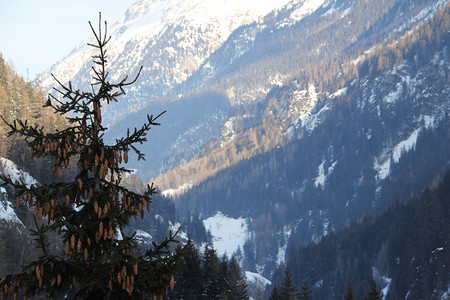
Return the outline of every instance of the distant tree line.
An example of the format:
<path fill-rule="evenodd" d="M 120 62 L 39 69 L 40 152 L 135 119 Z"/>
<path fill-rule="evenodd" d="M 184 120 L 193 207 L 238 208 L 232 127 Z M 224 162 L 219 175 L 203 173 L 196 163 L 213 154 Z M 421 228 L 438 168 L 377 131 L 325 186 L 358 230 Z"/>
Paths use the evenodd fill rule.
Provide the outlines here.
<path fill-rule="evenodd" d="M 208 300 L 212 299 L 233 300 L 249 299 L 245 277 L 242 272 L 236 257 L 232 257 L 229 261 L 226 256 L 219 258 L 215 249 L 206 246 L 203 250 L 203 254 L 199 252 L 191 240 L 189 240 L 183 250 L 183 257 L 181 271 L 175 278 L 175 289 L 169 293 L 168 299 L 176 300 L 181 299 L 189 300 L 200 299 Z"/>
<path fill-rule="evenodd" d="M 415 197 L 406 203 L 398 203 L 377 217 L 368 215 L 359 222 L 355 222 L 347 229 L 332 233 L 325 237 L 318 243 L 300 247 L 288 247 L 286 258 L 286 268 L 279 268 L 272 279 L 280 294 L 281 286 L 290 285 L 296 287 L 306 283 L 312 286 L 311 295 L 317 299 L 337 299 L 346 293 L 346 285 L 351 284 L 355 299 L 361 299 L 366 293 L 369 298 L 368 287 L 376 282 L 378 286 L 389 287 L 384 299 L 403 299 L 407 294 L 414 299 L 439 299 L 446 290 L 450 277 L 448 270 L 449 260 L 447 245 L 450 240 L 448 216 L 450 212 L 450 172 L 448 172 L 435 190 L 425 189 L 420 197 Z M 376 295 L 372 285 L 370 295 Z M 293 274 L 289 284 L 287 278 Z M 280 287 L 279 282 L 283 282 Z"/>

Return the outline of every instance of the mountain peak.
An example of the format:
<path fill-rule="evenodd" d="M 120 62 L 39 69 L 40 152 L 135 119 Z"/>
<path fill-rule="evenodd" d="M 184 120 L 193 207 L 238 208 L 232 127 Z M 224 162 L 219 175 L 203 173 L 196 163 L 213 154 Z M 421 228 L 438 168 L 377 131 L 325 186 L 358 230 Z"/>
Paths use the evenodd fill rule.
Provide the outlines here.
<path fill-rule="evenodd" d="M 135 87 L 128 94 L 126 101 L 129 111 L 137 111 L 146 105 L 145 101 L 152 98 L 175 94 L 175 87 L 187 80 L 230 36 L 240 26 L 262 21 L 269 13 L 280 10 L 284 7 L 300 6 L 311 7 L 312 0 L 249 0 L 245 1 L 235 0 L 214 1 L 198 0 L 139 0 L 133 4 L 119 20 L 110 27 L 108 32 L 112 37 L 107 49 L 108 61 L 111 67 L 110 72 L 112 81 L 120 80 L 127 75 L 134 76 L 142 65 L 144 69 Z M 39 78 L 45 90 L 50 91 L 55 83 L 50 74 L 54 74 L 62 83 L 74 82 L 82 89 L 89 89 L 90 83 L 91 61 L 94 49 L 90 49 L 85 43 L 78 47 Z M 113 116 L 108 111 L 107 119 L 121 117 L 115 112 Z M 322 4 L 322 0 L 317 2 L 315 9 Z"/>

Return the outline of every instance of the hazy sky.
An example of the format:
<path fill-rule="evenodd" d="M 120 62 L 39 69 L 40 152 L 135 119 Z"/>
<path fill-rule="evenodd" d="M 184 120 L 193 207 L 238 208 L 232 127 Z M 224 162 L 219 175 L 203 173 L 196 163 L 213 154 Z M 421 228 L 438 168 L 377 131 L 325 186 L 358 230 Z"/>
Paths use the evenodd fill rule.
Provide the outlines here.
<path fill-rule="evenodd" d="M 102 11 L 102 19 L 112 25 L 126 10 L 136 0 L 0 0 L 0 51 L 6 60 L 13 63 L 17 72 L 27 78 L 27 69 L 29 73 L 28 79 L 33 79 L 39 74 L 50 68 L 53 64 L 67 55 L 76 46 L 92 34 L 87 21 L 98 22 L 98 12 Z"/>

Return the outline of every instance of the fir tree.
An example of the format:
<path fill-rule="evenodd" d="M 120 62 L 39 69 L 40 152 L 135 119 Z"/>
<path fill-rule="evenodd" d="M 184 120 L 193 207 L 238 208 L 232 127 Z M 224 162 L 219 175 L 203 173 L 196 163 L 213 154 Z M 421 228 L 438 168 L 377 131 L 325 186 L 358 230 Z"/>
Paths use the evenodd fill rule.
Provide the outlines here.
<path fill-rule="evenodd" d="M 203 275 L 201 267 L 201 261 L 198 252 L 193 243 L 189 238 L 187 244 L 183 247 L 182 254 L 183 252 L 179 275 L 176 276 L 175 284 L 176 282 L 174 291 L 170 294 L 170 299 L 180 299 L 191 300 L 200 299 L 203 292 Z"/>
<path fill-rule="evenodd" d="M 292 281 L 292 276 L 289 269 L 290 268 L 286 268 L 285 275 L 285 279 L 280 288 L 280 299 L 284 300 L 299 299 L 299 294 L 297 289 L 295 286 Z"/>
<path fill-rule="evenodd" d="M 226 295 L 229 300 L 249 299 L 245 278 L 242 274 L 239 264 L 234 256 L 233 256 L 229 264 L 226 279 L 227 277 L 227 283 L 228 287 Z"/>
<path fill-rule="evenodd" d="M 370 287 L 364 299 L 367 300 L 382 300 L 383 298 L 383 293 L 378 290 L 375 282 L 373 282 Z"/>
<path fill-rule="evenodd" d="M 103 33 L 100 19 L 97 33 L 90 24 L 96 43 L 89 45 L 96 48 L 99 54 L 94 59 L 92 91 L 87 92 L 74 89 L 71 83 L 63 85 L 55 78 L 61 87 L 56 90 L 62 98 L 50 95 L 45 105 L 66 118 L 70 125 L 66 129 L 52 133 L 45 133 L 42 127 L 18 120 L 9 123 L 2 117 L 10 129 L 9 135 L 18 134 L 26 139 L 32 158 L 53 158 L 53 173 L 63 178 L 63 168 L 76 159 L 79 172 L 72 181 L 56 181 L 40 186 L 36 185 L 28 186 L 3 176 L 4 185 L 12 185 L 17 191 L 17 207 L 21 201 L 34 208 L 34 220 L 36 228 L 32 233 L 41 252 L 39 257 L 24 267 L 20 273 L 8 275 L 2 279 L 0 287 L 4 297 L 9 295 L 30 297 L 39 294 L 52 298 L 62 296 L 72 299 L 126 299 L 142 298 L 146 295 L 159 296 L 167 293 L 168 287 L 173 287 L 174 281 L 173 273 L 180 254 L 170 255 L 169 244 L 175 241 L 172 234 L 161 243 L 139 255 L 137 240 L 133 236 L 127 236 L 124 231 L 131 217 L 143 217 L 146 209 L 150 209 L 151 198 L 156 189 L 150 185 L 144 194 L 134 193 L 119 185 L 124 174 L 130 171 L 120 165 L 127 162 L 130 149 L 141 159 L 145 157 L 134 145 L 144 142 L 151 127 L 157 125 L 157 117 L 150 116 L 144 125 L 116 141 L 114 145 L 104 145 L 103 135 L 107 128 L 102 125 L 102 107 L 125 93 L 124 88 L 135 82 L 139 74 L 131 82 L 126 78 L 117 83 L 110 83 L 108 79 L 106 51 L 105 47 L 109 40 L 105 21 Z M 66 250 L 53 254 L 49 248 L 49 234 L 58 233 Z"/>
<path fill-rule="evenodd" d="M 349 285 L 347 291 L 346 295 L 344 296 L 344 300 L 354 300 L 354 293 L 353 293 L 351 285 Z"/>
<path fill-rule="evenodd" d="M 280 300 L 281 298 L 280 294 L 279 293 L 277 285 L 274 285 L 271 295 L 269 299 L 272 300 Z"/>
<path fill-rule="evenodd" d="M 221 259 L 219 265 L 219 272 L 218 289 L 220 290 L 220 294 L 219 299 L 228 299 L 227 294 L 229 292 L 228 277 L 227 279 L 228 271 L 228 263 L 226 255 L 224 254 Z"/>
<path fill-rule="evenodd" d="M 311 292 L 306 282 L 304 282 L 304 284 L 300 293 L 300 299 L 303 300 L 310 300 L 312 299 L 311 294 Z"/>
<path fill-rule="evenodd" d="M 223 285 L 221 285 L 220 272 L 220 259 L 218 258 L 215 250 L 211 248 L 205 247 L 205 251 L 203 257 L 203 265 L 202 269 L 203 273 L 203 284 L 204 286 L 203 299 L 218 299 L 223 291 Z"/>

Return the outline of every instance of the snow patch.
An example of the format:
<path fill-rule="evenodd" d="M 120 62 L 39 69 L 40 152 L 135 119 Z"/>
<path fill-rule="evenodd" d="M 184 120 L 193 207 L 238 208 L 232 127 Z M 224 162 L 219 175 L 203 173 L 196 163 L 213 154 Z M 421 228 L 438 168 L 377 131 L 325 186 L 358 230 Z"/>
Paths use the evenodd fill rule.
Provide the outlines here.
<path fill-rule="evenodd" d="M 242 249 L 245 242 L 248 238 L 248 225 L 246 219 L 241 217 L 236 219 L 228 217 L 220 212 L 213 216 L 203 221 L 206 230 L 210 231 L 212 236 L 214 249 L 216 250 L 219 257 L 226 254 L 229 258 L 239 247 Z"/>
<path fill-rule="evenodd" d="M 381 281 L 384 286 L 381 290 L 383 294 L 383 300 L 387 299 L 386 298 L 387 293 L 388 295 L 389 290 L 392 280 L 393 279 L 383 275 L 381 275 L 378 269 L 374 266 L 372 268 L 372 275 L 374 279 L 374 280 Z"/>
<path fill-rule="evenodd" d="M 315 187 L 324 186 L 326 177 L 325 178 L 324 169 L 324 165 L 325 161 L 322 161 L 318 168 L 318 175 L 315 180 Z"/>
<path fill-rule="evenodd" d="M 422 115 L 421 114 L 421 119 L 423 120 L 425 128 L 428 129 L 436 128 L 437 124 L 437 123 L 434 116 Z"/>
<path fill-rule="evenodd" d="M 152 237 L 148 232 L 141 230 L 136 230 L 136 232 L 135 236 L 138 242 L 147 246 L 150 246 L 152 243 Z"/>
<path fill-rule="evenodd" d="M 401 82 L 398 82 L 396 86 L 396 89 L 391 91 L 388 95 L 384 97 L 384 102 L 389 103 L 395 103 L 400 97 L 403 92 L 403 86 Z"/>
<path fill-rule="evenodd" d="M 302 119 L 302 126 L 306 128 L 309 132 L 312 132 L 317 126 L 321 124 L 322 120 L 322 114 L 331 109 L 330 108 L 328 105 L 326 105 L 320 109 L 316 114 L 313 114 Z"/>
<path fill-rule="evenodd" d="M 189 236 L 188 235 L 185 231 L 180 230 L 180 226 L 181 228 L 182 226 L 182 224 L 177 222 L 178 223 L 172 224 L 169 220 L 169 230 L 173 233 L 171 234 L 175 234 L 178 231 L 178 234 L 176 236 L 177 240 L 184 241 L 182 242 L 186 242 L 189 240 Z"/>
<path fill-rule="evenodd" d="M 296 127 L 300 125 L 298 121 L 306 120 L 310 116 L 316 105 L 317 99 L 317 95 L 315 87 L 312 83 L 307 90 L 297 90 L 293 92 L 293 98 L 289 106 L 287 114 L 288 119 L 297 124 Z"/>
<path fill-rule="evenodd" d="M 393 150 L 393 155 L 392 155 L 394 163 L 398 163 L 399 160 L 402 154 L 403 153 L 408 152 L 415 147 L 417 141 L 418 133 L 420 132 L 421 128 L 417 128 L 406 140 L 402 141 L 395 146 Z"/>
<path fill-rule="evenodd" d="M 414 149 L 416 144 L 418 135 L 421 129 L 422 128 L 418 128 L 410 134 L 410 136 L 393 147 L 391 151 L 384 151 L 385 154 L 381 155 L 379 158 L 375 158 L 373 168 L 377 171 L 376 178 L 378 180 L 383 180 L 389 176 L 391 163 L 398 163 L 403 153 L 408 152 L 413 149 Z"/>
<path fill-rule="evenodd" d="M 276 27 L 281 28 L 287 26 L 291 26 L 302 19 L 306 16 L 312 13 L 322 6 L 325 1 L 326 0 L 306 0 L 302 2 L 304 3 L 299 4 L 300 0 L 296 2 L 297 7 L 291 13 L 289 17 L 282 22 Z"/>
<path fill-rule="evenodd" d="M 271 281 L 262 276 L 257 273 L 252 272 L 248 271 L 245 271 L 245 274 L 247 283 L 249 283 L 253 285 L 256 285 L 263 288 L 268 285 L 271 285 Z"/>
<path fill-rule="evenodd" d="M 334 93 L 329 96 L 332 98 L 333 98 L 341 96 L 346 94 L 348 89 L 348 87 L 344 87 L 344 88 L 338 90 Z"/>
<path fill-rule="evenodd" d="M 385 276 L 381 277 L 386 285 L 382 290 L 383 296 L 383 300 L 387 299 L 386 298 L 387 293 L 388 295 L 389 290 L 392 280 L 392 279 Z"/>
<path fill-rule="evenodd" d="M 286 252 L 287 248 L 287 242 L 286 242 L 284 246 L 283 247 L 279 247 L 276 261 L 278 266 L 284 263 L 285 261 Z M 288 241 L 292 231 L 292 228 L 288 226 L 285 226 L 283 232 L 285 241 L 286 241 Z"/>
<path fill-rule="evenodd" d="M 335 7 L 335 2 L 332 7 L 327 10 L 326 12 L 321 15 L 322 16 L 326 16 L 332 14 L 337 11 Z"/>
<path fill-rule="evenodd" d="M 318 171 L 318 175 L 315 179 L 315 184 L 314 182 L 315 187 L 319 187 L 320 185 L 323 189 L 325 186 L 326 180 L 328 176 L 332 173 L 337 162 L 336 161 L 331 164 L 328 168 L 326 173 L 325 174 L 324 166 L 326 162 L 324 159 L 320 165 L 319 164 Z"/>
<path fill-rule="evenodd" d="M 307 130 L 311 132 L 320 124 L 322 120 L 321 115 L 326 111 L 331 108 L 327 105 L 323 106 L 317 113 L 313 114 L 312 112 L 316 106 L 317 101 L 318 99 L 318 95 L 316 91 L 316 87 L 312 84 L 310 84 L 307 93 L 305 94 L 305 98 L 308 99 L 306 102 L 302 102 L 303 109 L 299 115 L 299 119 L 301 122 L 301 126 Z M 299 91 L 300 94 L 303 91 Z"/>
<path fill-rule="evenodd" d="M 437 253 L 443 250 L 445 248 L 442 247 L 438 247 L 440 248 L 436 248 L 436 249 L 432 251 L 432 255 L 433 254 Z"/>
<path fill-rule="evenodd" d="M 0 195 L 0 223 L 18 224 L 22 227 L 25 228 L 24 224 L 21 221 L 17 216 L 13 208 L 12 204 L 8 201 L 6 199 L 6 191 L 4 188 L 0 188 L 0 193 L 4 195 Z"/>
<path fill-rule="evenodd" d="M 221 134 L 221 138 L 220 147 L 222 148 L 226 145 L 232 141 L 236 138 L 236 132 L 235 134 L 233 123 L 235 119 L 235 117 L 232 117 L 227 120 L 224 125 Z"/>
<path fill-rule="evenodd" d="M 2 174 L 9 178 L 14 182 L 18 183 L 22 182 L 29 188 L 33 185 L 37 185 L 38 181 L 35 179 L 27 172 L 19 169 L 15 163 L 9 160 L 2 157 L 0 157 L 0 174 Z"/>
<path fill-rule="evenodd" d="M 161 194 L 166 197 L 170 197 L 175 198 L 181 195 L 193 187 L 193 183 L 191 182 L 190 182 L 182 185 L 175 189 L 167 189 L 163 191 L 162 192 Z"/>
<path fill-rule="evenodd" d="M 445 291 L 442 295 L 440 299 L 442 300 L 446 300 L 450 299 L 450 284 L 448 284 L 447 287 L 447 291 Z M 406 300 L 406 297 L 405 298 Z"/>

